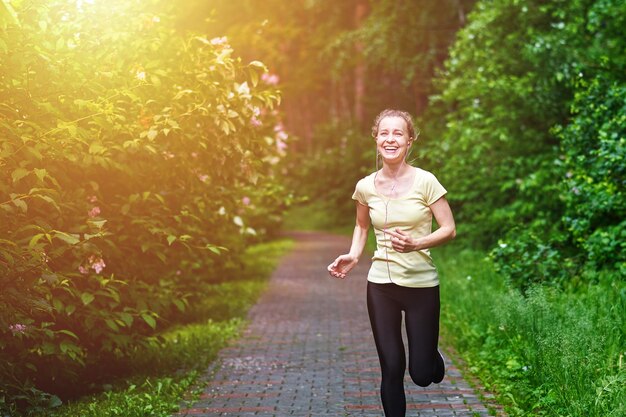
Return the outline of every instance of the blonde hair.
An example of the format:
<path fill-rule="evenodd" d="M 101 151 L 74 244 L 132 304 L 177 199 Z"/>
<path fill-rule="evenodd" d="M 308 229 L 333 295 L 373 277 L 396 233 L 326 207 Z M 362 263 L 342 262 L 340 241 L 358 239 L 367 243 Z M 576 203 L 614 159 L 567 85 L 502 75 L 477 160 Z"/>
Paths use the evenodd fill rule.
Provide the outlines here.
<path fill-rule="evenodd" d="M 411 115 L 407 112 L 399 110 L 393 109 L 386 109 L 378 114 L 371 129 L 372 129 L 372 136 L 377 138 L 379 125 L 382 120 L 387 117 L 397 117 L 402 118 L 405 122 L 407 127 L 408 133 L 410 138 L 415 140 L 420 133 L 418 128 L 416 136 L 416 129 L 413 122 Z"/>

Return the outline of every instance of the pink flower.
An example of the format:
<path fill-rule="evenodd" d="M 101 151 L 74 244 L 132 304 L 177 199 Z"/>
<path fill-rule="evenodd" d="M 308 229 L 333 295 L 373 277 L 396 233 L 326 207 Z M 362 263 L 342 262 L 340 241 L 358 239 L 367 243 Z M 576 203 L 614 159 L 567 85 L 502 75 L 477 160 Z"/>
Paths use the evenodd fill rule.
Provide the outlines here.
<path fill-rule="evenodd" d="M 87 198 L 89 202 L 93 203 L 97 202 L 97 197 L 94 195 L 92 195 Z"/>
<path fill-rule="evenodd" d="M 261 77 L 262 81 L 269 85 L 276 85 L 279 83 L 279 79 L 278 75 L 274 74 L 264 73 Z"/>
<path fill-rule="evenodd" d="M 88 213 L 89 217 L 93 218 L 99 215 L 101 212 L 100 208 L 98 206 L 94 206 Z"/>
<path fill-rule="evenodd" d="M 209 176 L 205 174 L 201 174 L 201 176 L 199 173 L 198 178 L 203 182 L 207 182 L 207 181 L 209 178 Z"/>
<path fill-rule="evenodd" d="M 228 41 L 226 36 L 222 36 L 224 37 L 216 37 L 212 39 L 209 41 L 211 45 L 218 46 L 224 45 L 226 46 Z"/>
<path fill-rule="evenodd" d="M 23 324 L 14 324 L 9 326 L 10 331 L 14 334 L 23 334 L 26 332 L 27 326 Z"/>
<path fill-rule="evenodd" d="M 85 275 L 89 273 L 88 268 L 84 267 L 83 265 L 79 265 L 78 269 L 81 274 Z"/>
<path fill-rule="evenodd" d="M 279 138 L 276 142 L 276 145 L 279 151 L 285 151 L 287 148 L 287 144 Z"/>
<path fill-rule="evenodd" d="M 256 127 L 262 126 L 262 122 L 254 116 L 250 119 L 251 124 Z"/>
<path fill-rule="evenodd" d="M 92 255 L 89 259 L 90 265 L 93 270 L 98 274 L 102 272 L 102 271 L 106 266 L 106 265 L 104 261 L 101 257 L 97 257 L 96 255 Z"/>
<path fill-rule="evenodd" d="M 280 131 L 276 134 L 277 140 L 281 141 L 285 141 L 288 137 L 288 135 L 287 133 L 283 131 Z"/>
<path fill-rule="evenodd" d="M 245 196 L 242 199 L 242 203 L 247 206 L 250 205 L 251 201 L 249 197 Z"/>

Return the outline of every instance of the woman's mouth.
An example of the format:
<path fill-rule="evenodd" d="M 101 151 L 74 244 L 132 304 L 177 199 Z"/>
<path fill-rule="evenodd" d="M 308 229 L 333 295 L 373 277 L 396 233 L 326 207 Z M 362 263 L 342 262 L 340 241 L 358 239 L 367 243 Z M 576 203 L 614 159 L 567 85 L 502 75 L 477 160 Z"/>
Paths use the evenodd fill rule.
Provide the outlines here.
<path fill-rule="evenodd" d="M 399 148 L 396 146 L 385 146 L 383 148 L 386 153 L 392 154 L 397 152 Z"/>

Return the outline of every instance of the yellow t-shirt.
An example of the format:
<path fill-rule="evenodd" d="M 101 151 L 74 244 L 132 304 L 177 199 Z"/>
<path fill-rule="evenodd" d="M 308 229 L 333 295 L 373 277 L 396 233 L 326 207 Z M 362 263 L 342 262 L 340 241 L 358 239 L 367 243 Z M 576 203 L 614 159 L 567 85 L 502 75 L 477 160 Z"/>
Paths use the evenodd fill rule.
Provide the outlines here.
<path fill-rule="evenodd" d="M 441 185 L 433 174 L 417 167 L 413 167 L 415 171 L 414 181 L 408 192 L 397 198 L 388 198 L 378 193 L 374 184 L 375 172 L 358 181 L 352 198 L 360 203 L 369 207 L 369 213 L 376 237 L 377 248 L 372 259 L 372 264 L 368 274 L 368 281 L 376 283 L 394 283 L 401 286 L 412 287 L 433 287 L 439 284 L 438 274 L 428 249 L 404 253 L 397 252 L 392 248 L 389 235 L 382 232 L 385 225 L 385 219 L 387 215 L 386 228 L 393 230 L 397 228 L 413 237 L 420 237 L 430 234 L 432 230 L 432 213 L 429 206 L 447 193 L 446 189 Z"/>

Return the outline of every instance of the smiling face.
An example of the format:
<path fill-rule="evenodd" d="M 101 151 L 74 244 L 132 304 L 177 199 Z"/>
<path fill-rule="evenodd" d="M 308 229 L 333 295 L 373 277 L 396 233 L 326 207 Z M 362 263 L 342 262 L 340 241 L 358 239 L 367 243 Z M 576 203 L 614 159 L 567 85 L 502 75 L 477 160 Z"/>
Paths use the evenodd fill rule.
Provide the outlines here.
<path fill-rule="evenodd" d="M 413 139 L 409 137 L 407 125 L 403 118 L 394 116 L 390 116 L 382 119 L 379 124 L 376 139 L 378 152 L 386 163 L 397 163 L 403 161 L 408 151 L 408 149 Z"/>

